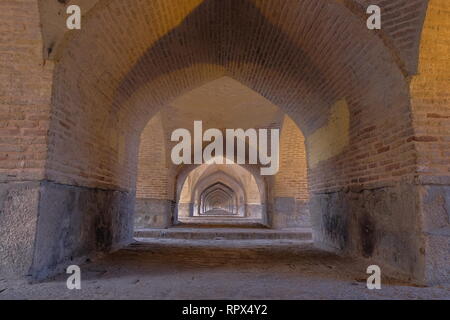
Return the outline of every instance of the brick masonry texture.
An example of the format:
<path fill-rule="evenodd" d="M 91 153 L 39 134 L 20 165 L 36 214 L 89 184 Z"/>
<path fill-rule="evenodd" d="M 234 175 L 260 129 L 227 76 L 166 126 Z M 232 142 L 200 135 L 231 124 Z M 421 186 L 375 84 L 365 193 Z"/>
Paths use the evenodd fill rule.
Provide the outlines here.
<path fill-rule="evenodd" d="M 161 115 L 159 114 L 150 121 L 141 134 L 139 154 L 136 193 L 137 198 L 145 198 L 167 200 L 173 200 L 173 193 L 169 188 L 169 180 L 174 177 L 169 173 L 171 161 L 170 156 L 166 153 L 171 151 L 167 147 L 166 134 L 162 126 L 162 122 Z"/>
<path fill-rule="evenodd" d="M 67 45 L 55 71 L 53 99 L 55 114 L 50 127 L 50 143 L 52 149 L 47 162 L 47 178 L 60 182 L 107 188 L 130 189 L 134 184 L 138 139 L 149 118 L 161 107 L 187 90 L 227 74 L 264 96 L 288 114 L 301 128 L 307 137 L 326 124 L 329 105 L 345 96 L 350 109 L 350 144 L 340 157 L 312 172 L 311 187 L 317 190 L 355 183 L 394 179 L 413 172 L 415 158 L 412 143 L 406 140 L 413 134 L 411 125 L 403 120 L 410 118 L 408 88 L 396 59 L 377 35 L 360 26 L 362 21 L 340 4 L 325 5 L 320 1 L 270 2 L 244 1 L 238 3 L 239 10 L 231 12 L 226 2 L 210 1 L 199 3 L 186 3 L 186 7 L 175 6 L 167 1 L 156 1 L 151 4 L 138 3 L 128 6 L 119 1 L 112 1 L 109 7 L 92 13 L 92 19 L 86 19 L 83 32 L 73 33 L 73 38 Z M 300 37 L 296 33 L 319 21 L 323 24 L 321 28 L 310 28 L 316 34 Z M 218 26 L 209 20 L 207 13 L 213 11 L 220 15 L 224 22 Z M 171 13 L 171 18 L 163 21 L 155 15 L 157 11 Z M 126 12 L 140 12 L 135 19 L 128 19 Z M 338 35 L 350 31 L 353 35 L 342 40 Z M 305 11 L 312 12 L 298 20 L 298 13 Z M 254 15 L 257 23 L 249 22 L 246 15 Z M 279 61 L 280 65 L 273 69 L 269 61 Z M 136 31 L 134 37 L 128 37 L 128 29 Z M 238 30 L 246 30 L 246 35 L 239 37 Z M 136 25 L 148 26 L 143 33 Z M 122 15 L 114 15 L 115 10 L 124 11 Z M 75 88 L 79 88 L 79 94 L 70 94 Z M 386 121 L 384 115 L 389 111 L 391 117 Z M 338 30 L 332 34 L 320 30 Z M 82 108 L 81 112 L 74 113 L 75 108 Z M 198 45 L 199 39 L 208 46 Z M 222 32 L 225 25 L 229 32 Z M 163 52 L 172 52 L 169 57 Z M 180 43 L 191 43 L 181 47 Z M 267 48 L 266 43 L 275 44 Z"/>
<path fill-rule="evenodd" d="M 285 117 L 280 137 L 280 171 L 275 175 L 274 195 L 277 197 L 291 197 L 299 200 L 308 201 L 307 169 L 306 154 L 304 142 L 304 138 L 301 132 L 294 122 L 289 117 Z"/>
<path fill-rule="evenodd" d="M 422 35 L 420 60 L 419 65 L 419 74 L 413 78 L 411 85 L 411 97 L 415 134 L 409 138 L 414 144 L 417 151 L 417 174 L 425 181 L 436 183 L 448 183 L 450 174 L 450 50 L 450 42 L 443 39 L 450 39 L 450 13 L 448 1 L 432 1 L 428 9 L 427 18 Z"/>
<path fill-rule="evenodd" d="M 41 34 L 37 1 L 1 1 L 0 6 L 0 32 L 1 36 L 0 47 L 0 169 L 0 181 L 14 181 L 37 180 L 44 178 L 44 169 L 46 161 L 48 146 L 48 129 L 49 125 L 53 70 L 53 62 L 42 59 L 43 42 Z"/>
<path fill-rule="evenodd" d="M 30 214 L 30 224 L 23 227 L 30 240 L 36 232 L 35 251 L 22 248 L 17 252 L 38 252 L 38 248 L 47 248 L 35 275 L 71 258 L 107 249 L 130 234 L 129 211 L 133 209 L 136 183 L 141 196 L 171 200 L 177 169 L 160 161 L 167 148 L 151 139 L 140 144 L 159 152 L 149 157 L 148 172 L 160 171 L 158 177 L 170 177 L 158 187 L 138 176 L 140 138 L 150 119 L 163 110 L 178 110 L 172 102 L 197 88 L 225 77 L 235 80 L 285 113 L 302 132 L 307 146 L 314 142 L 320 148 L 308 147 L 308 182 L 312 224 L 317 245 L 354 255 L 373 258 L 395 269 L 401 269 L 421 283 L 434 283 L 446 278 L 438 270 L 448 271 L 449 220 L 447 208 L 450 181 L 449 144 L 450 3 L 446 0 L 378 0 L 373 3 L 382 6 L 384 29 L 370 32 L 365 26 L 367 0 L 249 0 L 235 1 L 213 0 L 176 0 L 128 1 L 115 0 L 81 1 L 86 7 L 81 31 L 67 31 L 63 20 L 65 4 L 57 1 L 10 0 L 0 2 L 0 177 L 4 185 L 1 235 L 11 239 L 18 230 L 4 228 Z M 41 231 L 49 228 L 72 239 L 70 231 L 82 221 L 90 231 L 98 224 L 104 226 L 96 246 L 92 246 L 91 233 L 79 243 L 59 251 Z M 305 182 L 291 182 L 295 191 L 284 188 L 291 183 L 282 171 L 278 177 L 279 203 L 292 203 L 289 198 L 303 201 Z M 89 194 L 97 205 L 88 208 L 61 205 L 74 194 Z M 41 198 L 35 203 L 36 190 L 31 187 L 22 193 L 14 191 L 20 182 L 38 182 Z M 7 195 L 29 195 L 20 212 L 11 213 L 16 201 Z M 170 132 L 170 120 L 181 113 L 174 112 L 161 117 L 166 132 Z M 53 204 L 64 212 L 57 214 L 48 208 L 48 215 L 40 215 L 40 209 Z M 12 246 L 0 253 L 15 262 Z M 105 207 L 111 200 L 113 216 L 105 217 Z M 60 195 L 60 202 L 47 194 L 48 189 Z M 274 121 L 265 125 L 281 125 L 280 117 L 273 115 Z M 58 230 L 58 218 L 63 220 L 67 229 Z M 405 235 L 404 225 L 411 227 L 411 237 Z M 333 146 L 333 152 L 322 152 L 326 146 Z M 85 221 L 85 211 L 94 217 Z M 71 212 L 72 218 L 60 217 Z M 24 261 L 17 261 L 23 271 Z M 282 166 L 292 165 L 284 160 Z"/>

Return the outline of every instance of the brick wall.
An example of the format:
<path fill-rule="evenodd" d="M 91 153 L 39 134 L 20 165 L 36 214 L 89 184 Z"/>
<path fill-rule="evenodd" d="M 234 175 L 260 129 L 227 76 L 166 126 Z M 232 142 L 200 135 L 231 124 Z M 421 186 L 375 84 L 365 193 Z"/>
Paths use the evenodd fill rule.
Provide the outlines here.
<path fill-rule="evenodd" d="M 141 135 L 141 139 L 139 153 L 139 160 L 137 184 L 136 195 L 137 199 L 145 198 L 173 200 L 174 190 L 169 190 L 169 180 L 171 176 L 169 172 L 169 163 L 170 159 L 166 155 L 166 139 L 161 119 L 161 115 L 159 112 L 147 125 Z"/>
<path fill-rule="evenodd" d="M 449 184 L 450 167 L 450 47 L 450 2 L 443 0 L 435 0 L 430 2 L 422 36 L 419 69 L 419 74 L 412 79 L 411 86 L 411 97 L 414 119 L 415 135 L 411 138 L 418 152 L 417 163 L 417 170 L 420 177 L 425 181 Z"/>
<path fill-rule="evenodd" d="M 146 122 L 161 105 L 188 89 L 227 73 L 271 100 L 289 114 L 308 136 L 327 124 L 329 107 L 338 99 L 347 99 L 351 115 L 349 148 L 322 169 L 312 172 L 311 184 L 317 191 L 350 184 L 390 180 L 412 174 L 415 157 L 408 105 L 398 60 L 378 35 L 362 28 L 357 16 L 349 14 L 348 8 L 339 4 L 324 6 L 319 2 L 244 2 L 240 5 L 243 12 L 254 14 L 261 27 L 257 28 L 245 20 L 246 15 L 236 14 L 223 7 L 224 20 L 231 25 L 230 39 L 222 38 L 234 58 L 216 55 L 215 38 L 219 31 L 201 27 L 204 43 L 209 43 L 211 47 L 204 47 L 189 40 L 197 23 L 210 25 L 206 13 L 215 8 L 214 1 L 194 3 L 181 7 L 159 1 L 150 4 L 138 3 L 128 6 L 119 1 L 112 1 L 110 7 L 100 7 L 84 20 L 82 31 L 70 33 L 55 73 L 53 98 L 54 112 L 51 124 L 47 123 L 52 68 L 49 62 L 43 67 L 39 57 L 42 44 L 38 28 L 37 6 L 35 1 L 10 1 L 2 3 L 6 32 L 2 55 L 7 59 L 2 76 L 7 85 L 2 93 L 4 146 L 3 161 L 4 180 L 37 176 L 42 177 L 46 151 L 45 135 L 50 128 L 47 178 L 57 182 L 95 187 L 131 189 L 134 184 L 139 135 Z M 259 39 L 257 32 L 265 35 L 260 44 L 251 44 L 232 27 L 248 29 L 248 38 Z M 297 31 L 317 24 L 311 37 L 298 37 Z M 294 59 L 290 54 L 300 47 L 307 51 L 311 61 L 300 56 Z M 174 40 L 178 38 L 194 44 L 181 50 Z M 15 31 L 23 33 L 24 41 L 10 42 Z M 238 64 L 239 57 L 260 62 L 256 64 Z M 25 78 L 16 77 L 13 68 L 26 70 Z M 305 10 L 311 13 L 296 23 L 291 23 Z M 278 51 L 265 46 L 267 42 L 278 43 Z M 384 3 L 391 10 L 398 12 L 402 7 L 399 3 L 391 7 Z M 276 72 L 267 62 L 280 61 Z M 20 54 L 11 55 L 14 46 L 21 46 Z M 394 42 L 404 39 L 387 32 Z M 393 30 L 395 24 L 387 18 L 389 30 Z M 164 13 L 172 19 L 158 19 Z M 129 37 L 129 30 L 134 30 L 135 37 Z M 352 37 L 339 38 L 343 34 L 352 34 Z M 335 33 L 323 32 L 330 29 L 340 31 Z M 408 43 L 407 50 L 413 50 L 413 45 Z M 417 21 L 413 19 L 410 23 L 416 27 Z M 256 45 L 260 50 L 249 50 Z M 114 15 L 119 10 L 124 15 Z M 27 117 L 22 116 L 26 107 Z M 171 57 L 164 52 L 173 52 Z"/>
<path fill-rule="evenodd" d="M 405 82 L 401 78 L 395 79 L 386 77 L 385 83 L 368 81 L 373 85 L 361 97 L 357 92 L 353 92 L 354 96 L 347 96 L 349 120 L 348 131 L 337 132 L 333 135 L 325 135 L 320 143 L 331 147 L 339 143 L 343 136 L 347 136 L 348 143 L 336 154 L 328 159 L 323 159 L 314 167 L 309 167 L 310 186 L 313 191 L 321 192 L 352 185 L 366 185 L 381 184 L 391 181 L 398 181 L 403 178 L 414 176 L 416 154 L 411 138 L 414 134 L 411 122 L 411 113 L 409 109 L 409 103 L 408 90 Z M 384 95 L 378 94 L 384 90 Z M 389 88 L 380 88 L 385 86 Z"/>
<path fill-rule="evenodd" d="M 307 178 L 307 170 L 306 155 L 303 135 L 294 122 L 289 117 L 285 116 L 280 137 L 280 171 L 276 174 L 273 193 L 275 197 L 291 197 L 297 200 L 302 200 L 307 201 L 309 197 L 308 193 Z"/>
<path fill-rule="evenodd" d="M 348 6 L 349 1 L 306 0 L 302 1 L 255 0 L 230 2 L 218 0 L 180 2 L 176 0 L 134 1 L 110 0 L 107 6 L 95 6 L 84 19 L 82 31 L 67 32 L 57 51 L 61 53 L 55 61 L 55 71 L 49 60 L 44 64 L 40 24 L 36 0 L 10 0 L 0 2 L 0 58 L 0 160 L 2 181 L 44 179 L 64 184 L 103 189 L 100 193 L 89 188 L 90 199 L 107 199 L 100 195 L 107 189 L 132 191 L 135 185 L 140 136 L 149 119 L 161 108 L 187 91 L 225 75 L 234 78 L 280 107 L 304 132 L 307 145 L 319 145 L 308 150 L 314 160 L 308 173 L 311 193 L 318 201 L 316 213 L 325 243 L 335 245 L 342 239 L 342 247 L 365 256 L 377 255 L 397 266 L 416 269 L 420 259 L 430 259 L 429 252 L 444 246 L 430 244 L 424 257 L 419 211 L 414 192 L 418 192 L 412 180 L 417 177 L 446 185 L 449 174 L 448 151 L 448 59 L 449 9 L 447 0 L 431 0 L 422 45 L 420 74 L 409 84 L 414 62 L 404 58 L 414 55 L 424 2 L 397 0 L 380 2 L 389 13 L 386 18 L 387 32 L 368 31 L 361 15 Z M 120 196 L 123 211 L 117 211 L 111 201 L 103 201 L 101 206 L 93 206 L 93 214 L 110 219 L 109 211 L 126 218 L 132 193 Z M 58 210 L 39 213 L 40 219 L 46 218 L 59 229 Z M 441 207 L 449 192 L 445 190 L 435 196 L 430 210 Z M 384 190 L 379 186 L 403 181 L 408 183 Z M 73 202 L 71 187 L 59 188 Z M 438 254 L 437 266 L 445 265 L 445 254 Z M 40 208 L 55 204 L 50 196 Z M 115 231 L 104 227 L 104 235 L 111 237 Z M 367 201 L 373 202 L 373 212 L 367 209 Z M 89 223 L 88 230 L 97 230 L 97 225 Z M 414 240 L 405 231 L 415 230 Z M 333 147 L 333 152 L 323 152 L 327 146 Z M 409 248 L 410 254 L 405 256 L 403 248 Z M 112 211 L 100 209 L 104 205 Z"/>
<path fill-rule="evenodd" d="M 134 184 L 134 179 L 140 131 L 160 107 L 193 88 L 227 74 L 267 98 L 284 111 L 300 126 L 307 137 L 329 123 L 330 108 L 337 100 L 346 99 L 349 108 L 350 126 L 348 147 L 332 159 L 325 161 L 311 173 L 311 187 L 318 191 L 352 184 L 397 179 L 413 172 L 415 156 L 408 138 L 412 137 L 407 85 L 398 61 L 377 33 L 367 30 L 359 17 L 340 4 L 317 1 L 240 1 L 238 10 L 230 10 L 224 2 L 213 1 L 177 6 L 164 1 L 136 2 L 125 6 L 122 1 L 111 1 L 110 6 L 97 8 L 85 19 L 82 31 L 71 33 L 56 71 L 54 95 L 54 115 L 51 126 L 50 149 L 47 169 L 49 180 L 65 183 L 115 189 L 130 189 Z M 221 15 L 224 24 L 213 24 L 211 10 Z M 312 30 L 308 36 L 299 36 L 302 30 Z M 247 16 L 256 17 L 251 22 Z"/>
<path fill-rule="evenodd" d="M 0 144 L 0 181 L 37 180 L 44 178 L 44 169 L 47 150 L 47 134 L 49 123 L 53 62 L 44 61 L 42 53 L 43 48 L 37 2 L 32 0 L 0 1 Z"/>

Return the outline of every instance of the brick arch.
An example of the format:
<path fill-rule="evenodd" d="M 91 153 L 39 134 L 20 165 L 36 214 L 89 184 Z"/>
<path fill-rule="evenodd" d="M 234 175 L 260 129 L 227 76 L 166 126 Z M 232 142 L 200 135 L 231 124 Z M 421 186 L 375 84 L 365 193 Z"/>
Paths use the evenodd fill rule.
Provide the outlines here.
<path fill-rule="evenodd" d="M 120 191 L 126 197 L 132 196 L 135 177 L 139 134 L 149 119 L 172 99 L 204 83 L 227 75 L 262 95 L 289 115 L 305 134 L 309 153 L 314 155 L 314 166 L 310 166 L 310 181 L 314 199 L 352 184 L 363 185 L 380 181 L 392 181 L 413 173 L 410 163 L 415 159 L 406 139 L 410 134 L 410 113 L 407 82 L 403 71 L 382 39 L 364 27 L 365 22 L 339 3 L 316 1 L 296 1 L 280 7 L 279 1 L 254 2 L 246 0 L 238 3 L 239 10 L 233 10 L 226 1 L 208 0 L 202 2 L 186 14 L 167 15 L 169 26 L 155 17 L 155 21 L 146 21 L 146 14 L 152 14 L 156 9 L 142 3 L 124 6 L 116 0 L 94 12 L 85 23 L 84 29 L 69 42 L 55 70 L 53 97 L 53 117 L 50 127 L 50 146 L 46 167 L 47 179 L 60 183 Z M 320 203 L 313 208 L 316 217 L 313 221 L 316 242 L 333 249 L 373 255 L 373 245 L 361 246 L 348 235 L 365 222 L 359 220 L 359 209 L 354 213 L 326 213 Z M 118 9 L 135 14 L 136 19 L 128 19 L 126 13 L 101 29 L 97 25 Z M 379 154 L 380 163 L 375 166 L 371 164 L 373 153 Z M 170 13 L 169 8 L 160 3 L 162 12 Z M 323 152 L 330 146 L 337 146 L 332 153 Z M 132 37 L 123 30 L 136 30 Z M 384 164 L 382 160 L 387 158 L 392 162 Z M 390 119 L 384 118 L 389 111 Z"/>
<path fill-rule="evenodd" d="M 133 164 L 133 158 L 125 155 L 136 153 L 136 143 L 132 143 L 149 118 L 168 101 L 186 91 L 212 79 L 228 74 L 272 101 L 294 119 L 306 134 L 311 133 L 326 124 L 330 106 L 337 100 L 346 97 L 350 100 L 349 106 L 357 113 L 360 107 L 355 106 L 364 94 L 384 89 L 385 84 L 374 83 L 375 79 L 387 73 L 392 75 L 384 83 L 397 83 L 406 98 L 406 87 L 402 88 L 402 75 L 389 53 L 378 37 L 360 27 L 361 21 L 340 5 L 304 1 L 271 15 L 269 10 L 280 4 L 268 2 L 258 7 L 250 1 L 242 1 L 242 13 L 230 13 L 225 1 L 205 1 L 165 34 L 152 40 L 149 30 L 139 46 L 132 37 L 120 38 L 122 28 L 135 29 L 140 19 L 126 19 L 102 28 L 109 33 L 105 34 L 95 25 L 119 3 L 114 1 L 85 21 L 85 30 L 69 43 L 55 73 L 54 109 L 74 110 L 81 105 L 84 110 L 72 120 L 84 129 L 66 138 L 56 134 L 51 138 L 53 147 L 48 157 L 47 172 L 50 180 L 115 189 L 131 189 L 134 165 L 124 168 L 122 164 Z M 211 11 L 223 16 L 223 26 L 247 26 L 252 32 L 237 38 L 237 29 L 227 35 L 220 29 L 204 33 L 195 33 L 197 23 L 203 31 L 212 23 L 208 15 Z M 67 139 L 98 141 L 100 147 L 95 150 L 91 143 L 82 143 L 83 147 L 72 151 Z M 63 119 L 54 118 L 50 130 L 57 133 L 72 125 Z M 394 103 L 374 97 L 374 106 L 362 106 L 375 113 L 382 105 L 387 108 Z M 229 48 L 229 57 L 221 56 L 222 49 L 216 45 L 215 36 L 224 34 L 220 37 Z M 337 33 L 328 32 L 332 27 L 352 32 L 352 37 L 343 38 Z M 74 168 L 71 162 L 89 153 L 84 167 Z M 307 37 L 297 37 L 300 31 L 314 26 Z M 80 93 L 69 98 L 63 92 L 71 92 L 75 86 Z M 245 39 L 249 38 L 261 39 L 257 46 Z M 246 20 L 246 15 L 254 15 L 257 24 Z M 300 20 L 295 28 L 287 29 L 288 24 Z M 155 9 L 139 8 L 142 15 Z M 257 37 L 258 24 L 265 37 Z M 120 44 L 120 51 L 110 47 L 115 43 Z M 113 168 L 107 173 L 98 169 L 103 167 Z M 373 76 L 368 79 L 364 76 L 373 69 Z M 283 64 L 273 65 L 272 61 L 287 61 Z M 300 14 L 306 10 L 313 12 L 307 16 Z M 180 42 L 188 44 L 178 51 Z M 332 43 L 339 43 L 339 47 L 331 48 Z M 133 11 L 132 6 L 120 9 Z M 138 49 L 130 53 L 131 45 Z M 156 27 L 158 23 L 154 22 L 148 26 Z M 117 54 L 107 54 L 106 49 Z M 317 38 L 324 40 L 317 45 Z M 163 52 L 172 52 L 169 57 Z M 100 124 L 95 119 L 103 119 Z M 351 67 L 347 61 L 353 61 Z M 63 110 L 60 115 L 65 118 Z"/>
<path fill-rule="evenodd" d="M 194 206 L 192 216 L 200 216 L 202 213 L 202 202 L 203 198 L 209 189 L 217 184 L 221 184 L 225 186 L 233 192 L 234 192 L 235 204 L 236 208 L 235 212 L 237 216 L 243 217 L 247 217 L 246 206 L 247 200 L 247 196 L 245 188 L 240 181 L 236 179 L 224 171 L 219 170 L 200 178 L 194 186 L 193 190 L 191 197 L 191 202 Z"/>
<path fill-rule="evenodd" d="M 37 181 L 38 205 L 32 208 L 38 217 L 36 237 L 30 232 L 35 248 L 27 257 L 32 263 L 30 273 L 38 277 L 46 276 L 58 265 L 66 263 L 74 254 L 79 257 L 94 252 L 110 250 L 129 242 L 133 194 L 139 134 L 145 123 L 166 102 L 190 88 L 223 75 L 230 75 L 280 106 L 304 131 L 314 167 L 310 169 L 316 243 L 326 248 L 375 259 L 423 280 L 423 273 L 416 271 L 425 265 L 416 203 L 417 190 L 415 185 L 417 148 L 412 121 L 407 73 L 382 37 L 361 27 L 363 21 L 346 7 L 331 1 L 241 1 L 237 11 L 224 1 L 193 1 L 177 7 L 167 1 L 137 2 L 126 6 L 123 1 L 112 0 L 96 7 L 85 20 L 82 32 L 73 32 L 56 63 L 52 81 L 50 61 L 42 79 L 53 85 L 51 111 L 49 94 L 29 105 L 43 112 L 44 129 L 36 133 L 46 148 L 46 159 L 35 161 L 19 158 L 8 162 L 6 182 L 25 177 Z M 7 107 L 19 101 L 7 87 Z M 236 20 L 255 32 L 245 33 L 234 27 Z M 42 43 L 37 31 L 20 35 Z M 23 138 L 18 145 L 25 148 L 18 153 L 26 157 L 30 150 Z M 37 88 L 25 81 L 27 92 L 35 92 Z M 332 152 L 324 152 L 326 145 L 338 145 Z M 247 17 L 252 17 L 257 28 L 248 25 Z M 185 49 L 191 55 L 170 54 Z M 16 137 L 17 131 L 7 131 L 6 137 Z M 64 248 L 56 247 L 61 240 L 69 244 Z M 73 242 L 74 234 L 86 237 Z M 30 22 L 38 21 L 36 9 Z M 20 127 L 20 134 L 34 132 Z M 42 60 L 40 54 L 33 53 L 34 60 Z M 414 23 L 414 29 L 421 29 L 420 23 Z M 37 194 L 26 193 L 34 200 Z M 63 218 L 55 212 L 66 212 Z"/>
<path fill-rule="evenodd" d="M 260 168 L 258 165 L 240 164 L 235 164 L 231 165 L 224 165 L 222 169 L 228 172 L 238 180 L 240 180 L 236 170 L 232 168 L 239 167 L 247 171 L 255 182 L 257 188 L 258 194 L 255 198 L 255 195 L 249 195 L 249 198 L 263 204 L 265 204 L 267 200 L 266 186 L 266 182 L 263 176 L 260 175 Z M 178 201 L 180 200 L 183 188 L 189 175 L 200 167 L 202 167 L 202 173 L 208 168 L 207 164 L 198 165 L 194 164 L 189 165 L 183 165 L 179 167 L 176 177 L 177 182 L 176 183 L 175 199 Z"/>
<path fill-rule="evenodd" d="M 366 9 L 369 5 L 378 5 L 382 8 L 384 28 L 376 33 L 391 51 L 397 62 L 409 75 L 416 72 L 421 28 L 427 7 L 427 1 L 421 0 L 406 1 L 402 0 L 329 0 L 328 3 L 333 2 L 341 6 L 363 21 L 367 18 Z M 70 3 L 54 3 L 38 0 L 41 16 L 43 36 L 44 58 L 58 60 L 64 52 L 65 48 L 75 34 L 64 28 L 65 21 L 64 10 Z M 178 8 L 172 15 L 173 21 L 163 25 L 159 31 L 163 34 L 167 30 L 182 19 L 203 2 L 203 0 L 194 0 L 184 3 L 183 8 Z M 97 11 L 110 5 L 112 0 L 80 0 L 76 2 L 82 9 L 83 18 L 88 18 Z M 176 0 L 170 0 L 162 1 L 156 0 L 148 17 L 152 19 L 158 10 L 167 10 L 179 4 Z M 251 0 L 254 5 L 258 7 L 264 6 L 261 0 Z M 287 4 L 279 3 L 280 7 L 284 6 L 289 7 L 293 3 L 286 2 Z M 320 5 L 328 5 L 325 0 Z"/>
<path fill-rule="evenodd" d="M 213 211 L 219 209 L 221 212 L 226 211 L 221 214 L 229 215 L 233 215 L 237 213 L 236 205 L 237 201 L 236 199 L 235 192 L 228 186 L 220 182 L 217 182 L 209 187 L 208 189 L 204 190 L 200 197 L 202 202 L 200 203 L 201 209 L 201 214 L 208 214 L 208 211 Z"/>
<path fill-rule="evenodd" d="M 239 216 L 246 217 L 238 224 L 249 224 L 249 223 L 266 225 L 270 219 L 268 219 L 266 209 L 267 195 L 266 191 L 267 183 L 263 177 L 259 173 L 259 167 L 256 165 L 239 164 L 227 165 L 212 165 L 204 164 L 200 165 L 185 165 L 181 167 L 176 178 L 177 191 L 176 192 L 176 208 L 174 213 L 174 217 L 175 224 L 178 220 L 184 223 L 190 222 L 194 224 L 195 220 L 184 219 L 190 216 L 198 209 L 198 199 L 203 190 L 219 180 L 231 187 L 240 195 Z M 222 224 L 237 224 L 236 219 L 229 222 L 223 220 Z"/>

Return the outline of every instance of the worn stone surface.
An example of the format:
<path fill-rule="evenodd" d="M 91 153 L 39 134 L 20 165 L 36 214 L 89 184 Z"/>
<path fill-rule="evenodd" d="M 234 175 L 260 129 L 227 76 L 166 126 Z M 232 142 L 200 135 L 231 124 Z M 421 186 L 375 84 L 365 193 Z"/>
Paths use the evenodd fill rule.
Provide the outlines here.
<path fill-rule="evenodd" d="M 173 201 L 169 200 L 152 199 L 144 198 L 137 198 L 136 202 L 134 218 L 134 224 L 135 228 L 166 228 L 173 224 L 174 218 L 174 205 Z"/>
<path fill-rule="evenodd" d="M 272 221 L 271 222 L 271 227 L 278 229 L 286 228 L 307 227 L 311 226 L 309 210 L 309 206 L 306 201 L 298 200 L 294 198 L 282 197 L 277 197 L 274 199 L 274 203 L 271 207 L 272 209 L 270 212 Z"/>
<path fill-rule="evenodd" d="M 424 250 L 426 255 L 425 277 L 429 283 L 435 283 L 450 282 L 450 186 L 428 185 L 420 188 L 421 199 L 422 203 L 425 245 Z"/>
<path fill-rule="evenodd" d="M 432 284 L 450 283 L 450 229 L 446 229 L 434 234 L 425 234 L 425 249 L 426 255 L 424 275 L 425 283 Z"/>
<path fill-rule="evenodd" d="M 199 225 L 197 226 L 212 227 L 216 226 L 229 227 L 257 227 L 261 228 L 268 227 L 268 224 L 262 223 L 261 219 L 241 218 L 228 217 L 225 219 L 220 216 L 209 216 L 207 217 L 203 217 L 200 219 L 196 217 L 188 217 L 184 218 L 175 225 L 178 226 L 194 226 Z"/>
<path fill-rule="evenodd" d="M 188 299 L 232 299 L 373 299 L 450 299 L 450 286 L 418 287 L 382 276 L 382 290 L 368 290 L 366 284 L 368 263 L 359 259 L 344 257 L 314 249 L 311 244 L 298 241 L 218 241 L 148 240 L 144 243 L 139 243 L 97 261 L 82 265 L 82 290 L 68 290 L 66 286 L 67 275 L 62 275 L 47 281 L 30 285 L 23 281 L 0 281 L 0 299 L 114 299 L 118 300 L 133 299 Z"/>
<path fill-rule="evenodd" d="M 0 184 L 0 275 L 7 276 L 17 275 L 24 276 L 28 274 L 30 266 L 32 262 L 35 245 L 36 228 L 38 216 L 39 194 L 40 184 L 36 182 L 25 182 L 21 183 L 6 183 Z"/>
<path fill-rule="evenodd" d="M 425 232 L 435 232 L 442 229 L 450 229 L 450 186 L 442 185 L 427 185 L 420 187 L 420 191 L 423 214 L 424 219 L 423 223 Z"/>
<path fill-rule="evenodd" d="M 344 191 L 325 194 L 313 194 L 311 201 L 311 210 L 318 214 L 312 216 L 313 235 L 315 243 L 320 247 L 351 255 L 374 259 L 382 265 L 392 268 L 419 282 L 425 282 L 424 272 L 424 265 L 427 253 L 424 249 L 424 244 L 420 226 L 420 215 L 418 191 L 418 187 L 407 182 L 390 187 L 382 187 L 370 190 L 361 189 L 357 190 L 348 189 Z"/>
<path fill-rule="evenodd" d="M 0 193 L 1 208 L 0 215 L 0 268 L 0 273 L 10 276 L 30 276 L 36 279 L 41 279 L 60 271 L 68 263 L 81 261 L 88 256 L 117 249 L 131 241 L 132 237 L 132 229 L 133 195 L 121 192 L 93 189 L 62 185 L 43 181 L 45 182 L 14 183 L 0 184 Z"/>
<path fill-rule="evenodd" d="M 166 230 L 150 229 L 137 229 L 134 234 L 136 239 L 173 239 L 196 240 L 275 240 L 312 240 L 311 228 L 293 228 L 282 230 L 277 230 L 257 228 L 227 228 L 226 225 L 219 228 L 215 228 L 205 227 L 201 228 L 181 227 L 170 228 Z"/>
<path fill-rule="evenodd" d="M 68 264 L 79 261 L 89 256 L 118 249 L 131 241 L 132 237 L 132 217 L 134 201 L 134 195 L 123 192 L 61 185 L 49 182 L 42 182 L 40 191 L 39 214 L 37 226 L 33 264 L 31 268 L 31 274 L 33 278 L 40 279 L 45 278 L 59 271 Z"/>

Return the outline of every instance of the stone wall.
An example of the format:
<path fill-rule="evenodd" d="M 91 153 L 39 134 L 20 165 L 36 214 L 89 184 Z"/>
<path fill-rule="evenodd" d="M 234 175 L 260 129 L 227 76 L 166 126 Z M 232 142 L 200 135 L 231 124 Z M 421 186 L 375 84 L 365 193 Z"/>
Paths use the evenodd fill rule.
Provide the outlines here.
<path fill-rule="evenodd" d="M 38 214 L 40 186 L 40 182 L 21 182 L 11 183 L 0 183 L 0 274 L 9 276 L 14 275 L 27 275 L 33 260 Z"/>
<path fill-rule="evenodd" d="M 323 248 L 352 255 L 370 258 L 409 276 L 420 278 L 423 266 L 424 254 L 422 246 L 420 223 L 420 208 L 418 198 L 418 188 L 410 182 L 389 184 L 375 184 L 370 187 L 360 188 L 355 187 L 322 194 L 314 194 L 311 200 L 311 210 L 321 214 L 313 215 L 314 239 L 315 243 Z"/>
<path fill-rule="evenodd" d="M 63 268 L 69 264 L 75 264 L 92 255 L 114 251 L 132 242 L 132 234 L 134 203 L 135 196 L 133 193 L 63 185 L 50 182 L 41 182 L 40 187 L 40 196 L 33 264 L 30 271 L 33 278 L 42 279 L 64 270 Z"/>
<path fill-rule="evenodd" d="M 414 280 L 418 283 L 431 285 L 449 281 L 450 238 L 449 225 L 450 199 L 448 186 L 424 185 L 420 184 L 416 181 L 403 181 L 398 183 L 384 184 L 376 184 L 363 188 L 354 187 L 328 193 L 314 194 L 311 200 L 311 210 L 319 214 L 312 216 L 312 223 L 315 231 L 313 235 L 315 244 L 325 249 L 346 254 L 363 257 L 386 268 L 385 273 Z"/>
<path fill-rule="evenodd" d="M 0 220 L 2 229 L 8 232 L 0 232 L 0 255 L 1 259 L 0 270 L 1 274 L 20 276 L 30 275 L 34 279 L 43 279 L 63 271 L 68 264 L 76 264 L 91 256 L 116 250 L 132 241 L 132 222 L 134 199 L 134 194 L 124 192 L 69 186 L 43 181 L 44 182 L 11 183 L 1 185 L 0 194 Z"/>
<path fill-rule="evenodd" d="M 137 198 L 136 201 L 135 211 L 134 226 L 135 229 L 152 228 L 166 228 L 172 225 L 174 221 L 174 209 L 175 205 L 173 201 L 169 200 L 161 199 Z"/>
<path fill-rule="evenodd" d="M 423 222 L 424 252 L 426 253 L 424 271 L 424 278 L 431 284 L 450 282 L 450 189 L 450 185 L 434 185 L 430 184 L 420 186 L 419 191 L 419 196 L 422 212 Z"/>
<path fill-rule="evenodd" d="M 275 197 L 270 207 L 271 219 L 271 227 L 277 229 L 291 228 L 306 227 L 311 227 L 311 221 L 309 206 L 309 201 L 299 200 L 289 197 Z"/>

